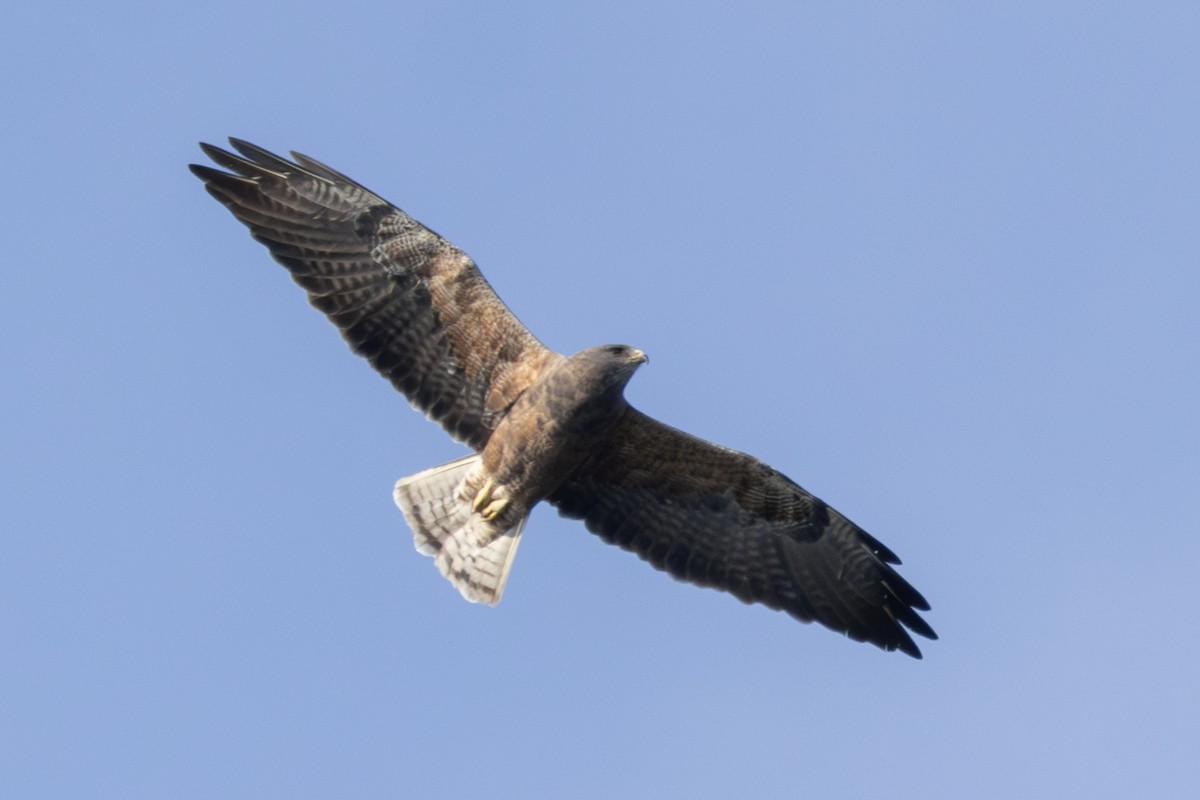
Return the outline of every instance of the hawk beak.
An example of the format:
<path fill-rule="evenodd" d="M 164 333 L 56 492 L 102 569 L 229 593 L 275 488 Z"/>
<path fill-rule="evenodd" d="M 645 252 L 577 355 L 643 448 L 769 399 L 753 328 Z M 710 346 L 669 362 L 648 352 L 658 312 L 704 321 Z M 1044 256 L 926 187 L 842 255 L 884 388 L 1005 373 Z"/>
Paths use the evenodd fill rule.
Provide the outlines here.
<path fill-rule="evenodd" d="M 640 349 L 633 349 L 630 355 L 630 360 L 634 363 L 641 364 L 645 364 L 649 362 L 648 356 Z"/>

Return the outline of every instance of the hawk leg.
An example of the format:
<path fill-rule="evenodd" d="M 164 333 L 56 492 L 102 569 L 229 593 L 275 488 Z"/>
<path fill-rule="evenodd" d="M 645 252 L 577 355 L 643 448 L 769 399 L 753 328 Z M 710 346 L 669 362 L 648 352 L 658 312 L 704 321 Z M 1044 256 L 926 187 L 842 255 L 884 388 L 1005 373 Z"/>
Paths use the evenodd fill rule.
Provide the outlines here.
<path fill-rule="evenodd" d="M 509 508 L 510 502 L 508 498 L 497 496 L 495 483 L 492 478 L 488 478 L 483 486 L 476 495 L 471 506 L 473 512 L 478 512 L 485 521 L 492 521 Z"/>

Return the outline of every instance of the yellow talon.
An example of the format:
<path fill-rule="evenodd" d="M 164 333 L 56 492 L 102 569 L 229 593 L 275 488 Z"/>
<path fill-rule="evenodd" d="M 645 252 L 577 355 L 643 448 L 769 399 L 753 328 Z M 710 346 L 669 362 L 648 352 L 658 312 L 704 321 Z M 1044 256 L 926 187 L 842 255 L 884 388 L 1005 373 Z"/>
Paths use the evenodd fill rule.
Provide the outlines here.
<path fill-rule="evenodd" d="M 493 520 L 505 511 L 510 505 L 509 499 L 496 496 L 496 486 L 493 478 L 488 478 L 472 501 L 471 509 L 473 513 L 478 513 L 487 521 Z"/>
<path fill-rule="evenodd" d="M 472 512 L 480 512 L 482 508 L 489 503 L 494 487 L 494 482 L 492 478 L 488 478 L 475 497 L 471 505 Z"/>
<path fill-rule="evenodd" d="M 480 513 L 484 520 L 490 521 L 494 519 L 504 512 L 508 508 L 510 501 L 506 498 L 500 498 L 491 501 L 487 505 L 483 507 Z"/>

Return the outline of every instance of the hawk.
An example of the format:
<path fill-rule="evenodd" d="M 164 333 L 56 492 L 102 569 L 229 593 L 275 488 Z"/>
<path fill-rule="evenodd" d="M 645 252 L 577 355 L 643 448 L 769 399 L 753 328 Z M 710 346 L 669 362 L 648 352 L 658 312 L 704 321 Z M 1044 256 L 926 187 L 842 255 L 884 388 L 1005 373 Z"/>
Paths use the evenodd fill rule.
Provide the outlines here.
<path fill-rule="evenodd" d="M 417 408 L 474 451 L 471 455 L 397 481 L 393 497 L 414 532 L 415 545 L 469 601 L 495 605 L 501 596 L 528 514 L 544 500 L 607 542 L 628 550 L 679 580 L 728 592 L 746 603 L 759 603 L 805 622 L 817 621 L 856 640 L 922 657 L 909 632 L 934 640 L 938 637 L 916 611 L 930 609 L 926 599 L 892 568 L 901 561 L 886 546 L 777 470 L 748 455 L 681 432 L 636 410 L 623 398 L 624 387 L 648 357 L 634 346 L 602 344 L 567 357 L 545 347 L 505 306 L 467 254 L 370 190 L 314 159 L 294 152 L 290 161 L 239 139 L 230 139 L 234 152 L 203 143 L 201 149 L 220 169 L 194 164 L 189 168 L 307 292 L 309 301 L 337 326 L 345 340 Z"/>

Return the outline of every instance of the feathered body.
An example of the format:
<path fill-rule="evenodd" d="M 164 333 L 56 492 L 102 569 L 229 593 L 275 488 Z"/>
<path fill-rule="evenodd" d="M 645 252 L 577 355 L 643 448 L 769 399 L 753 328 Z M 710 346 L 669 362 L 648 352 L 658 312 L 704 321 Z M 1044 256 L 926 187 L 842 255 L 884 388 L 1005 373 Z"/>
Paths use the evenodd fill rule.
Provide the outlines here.
<path fill-rule="evenodd" d="M 549 359 L 545 368 L 505 414 L 480 454 L 398 481 L 393 497 L 414 530 L 418 551 L 433 556 L 440 571 L 472 602 L 498 603 L 523 527 L 532 507 L 550 495 L 612 431 L 628 407 L 621 392 L 636 368 L 646 360 L 642 353 L 632 348 L 616 345 L 591 348 L 568 358 Z"/>

